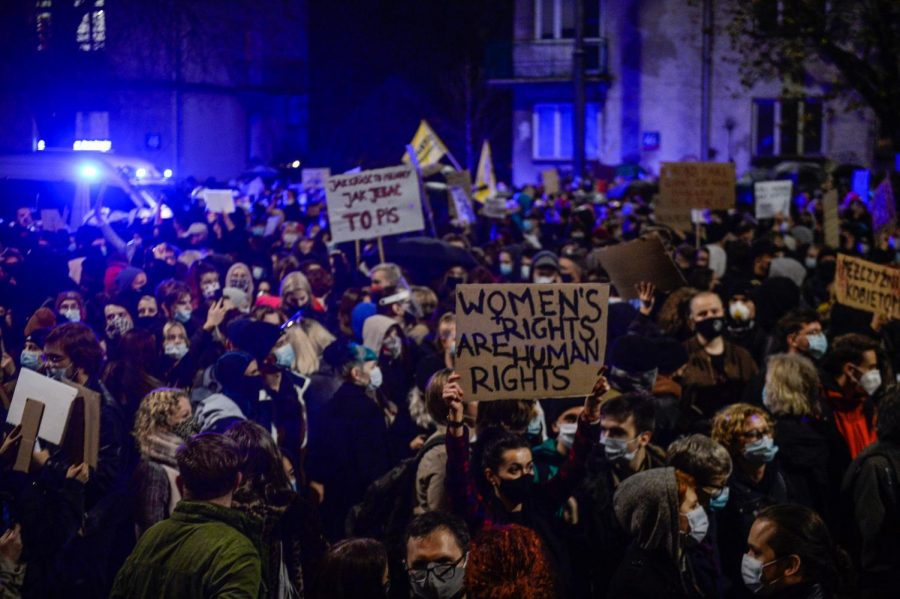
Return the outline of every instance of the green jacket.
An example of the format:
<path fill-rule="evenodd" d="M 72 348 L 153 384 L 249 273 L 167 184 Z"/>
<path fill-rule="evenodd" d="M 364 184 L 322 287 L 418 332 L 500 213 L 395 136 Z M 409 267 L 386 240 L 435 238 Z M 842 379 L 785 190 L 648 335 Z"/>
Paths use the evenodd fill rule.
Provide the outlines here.
<path fill-rule="evenodd" d="M 114 599 L 162 598 L 197 599 L 214 598 L 242 599 L 260 597 L 262 590 L 261 563 L 258 548 L 259 524 L 238 511 L 208 503 L 181 500 L 169 518 L 154 525 L 144 533 L 116 577 L 110 597 Z"/>

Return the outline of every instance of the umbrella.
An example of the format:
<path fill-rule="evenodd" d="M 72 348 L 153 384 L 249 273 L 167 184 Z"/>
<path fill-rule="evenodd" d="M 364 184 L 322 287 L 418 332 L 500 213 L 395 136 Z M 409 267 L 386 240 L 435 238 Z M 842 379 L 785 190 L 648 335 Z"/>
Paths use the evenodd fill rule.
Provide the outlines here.
<path fill-rule="evenodd" d="M 406 268 L 411 276 L 416 282 L 427 283 L 442 276 L 450 267 L 457 266 L 471 268 L 477 265 L 476 261 L 468 251 L 441 240 L 430 237 L 419 236 L 399 239 L 395 242 L 385 244 L 385 254 L 386 260 L 396 263 Z"/>
<path fill-rule="evenodd" d="M 819 188 L 826 178 L 825 172 L 822 166 L 816 163 L 810 162 L 801 162 L 790 161 L 780 163 L 774 167 L 774 173 L 777 178 L 791 178 L 801 190 L 810 191 Z"/>

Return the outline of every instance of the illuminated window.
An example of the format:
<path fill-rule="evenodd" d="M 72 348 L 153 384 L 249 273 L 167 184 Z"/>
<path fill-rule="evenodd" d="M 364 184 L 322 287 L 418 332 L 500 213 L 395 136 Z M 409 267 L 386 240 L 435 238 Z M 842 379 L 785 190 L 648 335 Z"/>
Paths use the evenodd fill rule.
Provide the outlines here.
<path fill-rule="evenodd" d="M 535 39 L 572 39 L 575 35 L 575 0 L 534 0 L 535 12 Z M 586 38 L 595 38 L 600 36 L 600 4 L 598 0 L 586 0 L 584 6 L 584 34 Z"/>
<path fill-rule="evenodd" d="M 533 158 L 540 160 L 571 160 L 573 148 L 573 104 L 536 104 L 533 113 Z M 595 103 L 587 103 L 585 109 L 585 156 L 589 159 L 599 159 L 599 120 L 601 115 L 599 105 Z"/>
<path fill-rule="evenodd" d="M 76 33 L 76 41 L 80 50 L 87 52 L 101 50 L 105 47 L 106 34 L 105 19 L 104 0 L 93 0 L 93 7 L 85 11 Z M 75 7 L 81 7 L 86 3 L 92 2 L 89 0 L 75 0 Z"/>

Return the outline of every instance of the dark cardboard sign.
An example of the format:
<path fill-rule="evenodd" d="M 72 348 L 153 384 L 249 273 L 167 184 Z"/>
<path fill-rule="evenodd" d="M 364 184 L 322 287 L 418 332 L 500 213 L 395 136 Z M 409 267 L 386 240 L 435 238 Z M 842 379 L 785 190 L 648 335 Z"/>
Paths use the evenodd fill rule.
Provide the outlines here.
<path fill-rule="evenodd" d="M 686 282 L 682 274 L 666 251 L 660 239 L 654 235 L 603 248 L 598 251 L 599 261 L 608 274 L 620 297 L 627 300 L 637 298 L 636 284 L 646 281 L 654 284 L 658 290 L 669 292 L 684 286 Z"/>

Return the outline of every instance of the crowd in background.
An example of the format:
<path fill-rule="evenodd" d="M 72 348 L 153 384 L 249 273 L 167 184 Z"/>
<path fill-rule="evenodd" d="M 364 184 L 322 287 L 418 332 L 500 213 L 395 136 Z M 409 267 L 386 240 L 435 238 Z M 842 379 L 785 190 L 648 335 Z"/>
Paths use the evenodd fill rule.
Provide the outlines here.
<path fill-rule="evenodd" d="M 837 251 L 882 264 L 900 264 L 900 230 L 873 231 L 867 198 L 846 194 L 840 210 L 840 248 L 824 246 L 821 189 L 800 190 L 788 213 L 757 222 L 748 207 L 714 214 L 696 231 L 678 232 L 657 223 L 649 199 L 633 192 L 613 201 L 586 182 L 550 195 L 533 186 L 509 194 L 505 218 L 484 218 L 463 227 L 433 200 L 439 243 L 392 255 L 397 245 L 331 243 L 323 198 L 270 185 L 253 196 L 242 195 L 233 214 L 208 213 L 197 194 L 168 202 L 173 217 L 111 219 L 100 209 L 73 231 L 43 231 L 25 201 L 0 233 L 0 331 L 2 335 L 2 416 L 9 407 L 20 371 L 28 369 L 93 390 L 101 397 L 98 466 L 69 462 L 61 449 L 40 441 L 27 473 L 13 469 L 22 429 L 5 424 L 0 449 L 0 597 L 443 597 L 495 598 L 592 597 L 890 597 L 900 568 L 900 322 L 835 303 L 833 285 Z M 612 288 L 605 367 L 588 398 L 484 401 L 464 395 L 454 368 L 456 356 L 455 286 L 465 283 L 608 283 L 597 249 L 644 235 L 659 235 L 688 284 L 665 294 L 645 280 L 628 301 Z"/>

